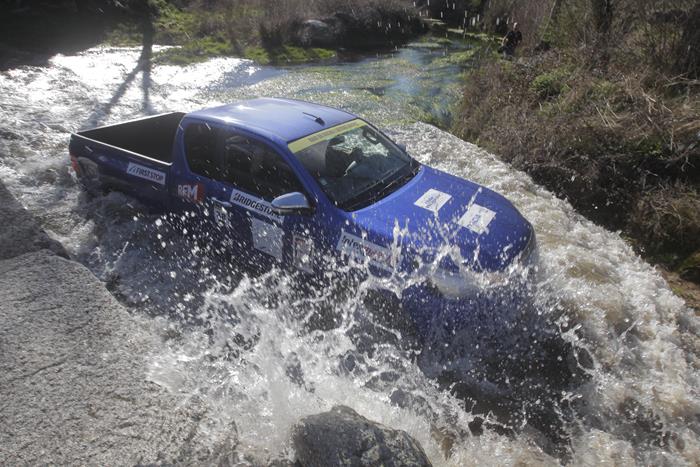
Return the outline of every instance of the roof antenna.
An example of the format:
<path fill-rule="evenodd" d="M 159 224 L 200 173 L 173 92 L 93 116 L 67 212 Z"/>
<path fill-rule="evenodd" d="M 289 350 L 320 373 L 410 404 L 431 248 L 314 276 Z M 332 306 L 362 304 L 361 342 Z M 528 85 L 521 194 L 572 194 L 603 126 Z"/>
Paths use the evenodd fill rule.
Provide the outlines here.
<path fill-rule="evenodd" d="M 325 125 L 325 121 L 322 118 L 306 112 L 301 112 L 305 115 L 311 117 L 314 121 L 320 125 Z"/>

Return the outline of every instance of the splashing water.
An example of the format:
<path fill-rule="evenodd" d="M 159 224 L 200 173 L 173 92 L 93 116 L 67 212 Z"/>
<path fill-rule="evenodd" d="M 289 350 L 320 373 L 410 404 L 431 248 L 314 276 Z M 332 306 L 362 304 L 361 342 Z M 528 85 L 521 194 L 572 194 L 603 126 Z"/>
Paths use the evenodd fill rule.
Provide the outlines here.
<path fill-rule="evenodd" d="M 258 462 L 293 455 L 288 440 L 291 427 L 302 417 L 344 403 L 371 419 L 406 431 L 418 439 L 435 465 L 600 464 L 694 465 L 700 457 L 699 319 L 670 290 L 658 273 L 636 256 L 620 237 L 581 218 L 571 207 L 491 155 L 432 126 L 414 121 L 421 111 L 420 96 L 410 94 L 440 67 L 427 52 L 401 50 L 393 55 L 344 64 L 277 69 L 259 67 L 243 59 L 223 58 L 185 67 L 154 66 L 148 74 L 138 71 L 139 49 L 98 48 L 73 56 L 56 56 L 47 68 L 25 67 L 0 74 L 0 178 L 13 193 L 77 259 L 88 266 L 125 304 L 152 318 L 152 331 L 162 337 L 163 345 L 144 370 L 148 378 L 185 398 L 198 397 L 209 406 L 211 438 L 235 421 L 242 451 Z M 538 272 L 527 303 L 507 313 L 498 305 L 475 312 L 473 325 L 454 336 L 437 335 L 422 347 L 382 321 L 372 302 L 371 284 L 306 291 L 280 270 L 251 276 L 185 226 L 188 219 L 150 216 L 134 201 L 116 192 L 91 198 L 80 190 L 68 169 L 67 146 L 70 131 L 168 110 L 189 110 L 255 96 L 294 97 L 342 107 L 380 124 L 419 161 L 480 183 L 506 195 L 534 225 L 539 241 Z"/>

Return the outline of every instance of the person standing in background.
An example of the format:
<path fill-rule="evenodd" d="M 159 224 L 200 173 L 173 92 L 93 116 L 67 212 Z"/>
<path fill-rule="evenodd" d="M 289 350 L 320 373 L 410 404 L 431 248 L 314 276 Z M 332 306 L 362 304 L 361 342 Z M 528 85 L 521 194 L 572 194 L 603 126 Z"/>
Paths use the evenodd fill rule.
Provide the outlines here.
<path fill-rule="evenodd" d="M 502 47 L 498 50 L 504 54 L 504 58 L 508 58 L 513 56 L 517 47 L 522 41 L 523 37 L 521 32 L 520 32 L 518 23 L 516 21 L 511 29 L 502 40 Z"/>

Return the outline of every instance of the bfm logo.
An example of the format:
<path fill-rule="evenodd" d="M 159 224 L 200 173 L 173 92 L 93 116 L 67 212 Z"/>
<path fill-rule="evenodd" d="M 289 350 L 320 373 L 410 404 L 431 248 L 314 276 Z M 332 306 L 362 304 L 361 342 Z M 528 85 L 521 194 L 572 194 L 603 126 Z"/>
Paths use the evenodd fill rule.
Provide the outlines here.
<path fill-rule="evenodd" d="M 191 184 L 177 185 L 177 196 L 186 200 L 197 203 L 201 202 L 204 198 L 205 190 L 204 185 L 200 183 Z"/>

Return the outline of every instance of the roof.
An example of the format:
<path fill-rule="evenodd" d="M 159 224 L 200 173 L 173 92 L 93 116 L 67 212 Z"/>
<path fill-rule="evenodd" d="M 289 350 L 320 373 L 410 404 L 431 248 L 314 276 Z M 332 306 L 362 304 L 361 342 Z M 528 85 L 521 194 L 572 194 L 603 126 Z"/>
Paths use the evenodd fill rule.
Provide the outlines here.
<path fill-rule="evenodd" d="M 357 117 L 347 112 L 318 104 L 296 100 L 273 98 L 259 98 L 257 99 L 239 101 L 234 103 L 193 112 L 188 115 L 202 119 L 219 121 L 223 123 L 235 124 L 245 129 L 262 131 L 276 136 L 284 141 L 289 142 L 319 131 L 348 121 Z"/>

